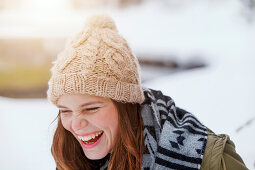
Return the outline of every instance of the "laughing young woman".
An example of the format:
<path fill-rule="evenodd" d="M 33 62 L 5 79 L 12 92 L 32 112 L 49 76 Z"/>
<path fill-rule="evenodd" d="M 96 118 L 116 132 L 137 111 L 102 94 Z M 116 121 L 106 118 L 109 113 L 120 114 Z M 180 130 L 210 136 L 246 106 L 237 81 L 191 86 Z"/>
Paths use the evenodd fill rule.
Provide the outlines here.
<path fill-rule="evenodd" d="M 48 95 L 49 100 L 59 108 L 58 123 L 53 140 L 52 151 L 58 170 L 88 170 L 93 169 L 124 170 L 181 169 L 197 170 L 199 169 L 208 170 L 234 169 L 243 170 L 247 169 L 239 155 L 235 151 L 234 145 L 227 135 L 216 135 L 196 119 L 194 115 L 180 108 L 176 107 L 174 101 L 169 97 L 164 95 L 159 91 L 141 87 L 138 62 L 124 38 L 119 35 L 114 22 L 108 15 L 97 15 L 88 19 L 83 29 L 67 43 L 65 49 L 60 53 L 51 70 L 52 74 L 49 84 Z"/>

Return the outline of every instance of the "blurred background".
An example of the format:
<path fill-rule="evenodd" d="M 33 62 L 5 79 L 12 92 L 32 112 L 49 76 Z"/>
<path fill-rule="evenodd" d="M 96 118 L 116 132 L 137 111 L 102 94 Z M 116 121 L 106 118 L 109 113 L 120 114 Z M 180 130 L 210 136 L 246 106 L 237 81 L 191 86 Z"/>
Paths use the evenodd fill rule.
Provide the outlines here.
<path fill-rule="evenodd" d="M 0 170 L 10 170 L 55 169 L 55 164 L 50 152 L 51 141 L 56 124 L 54 120 L 57 115 L 57 108 L 48 102 L 46 98 L 47 83 L 50 76 L 50 68 L 58 53 L 63 49 L 66 39 L 73 35 L 82 28 L 87 16 L 91 14 L 105 12 L 112 16 L 115 21 L 119 31 L 127 40 L 137 57 L 141 65 L 142 82 L 144 86 L 162 91 L 173 98 L 177 105 L 195 114 L 202 122 L 216 133 L 228 133 L 236 145 L 236 149 L 249 169 L 255 169 L 255 150 L 254 146 L 255 140 L 255 54 L 255 0 L 135 0 L 4 0 L 0 0 L 0 128 L 1 132 L 0 145 Z"/>

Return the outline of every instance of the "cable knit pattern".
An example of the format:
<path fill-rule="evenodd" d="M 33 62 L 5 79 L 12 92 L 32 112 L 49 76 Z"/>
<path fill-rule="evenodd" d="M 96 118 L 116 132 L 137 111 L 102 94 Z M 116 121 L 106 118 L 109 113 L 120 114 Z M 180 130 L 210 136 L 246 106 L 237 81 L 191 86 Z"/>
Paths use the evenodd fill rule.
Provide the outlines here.
<path fill-rule="evenodd" d="M 64 94 L 74 94 L 74 93 L 95 95 L 96 96 L 107 97 L 122 102 L 139 103 L 141 104 L 144 100 L 144 95 L 141 86 L 141 82 L 139 73 L 140 69 L 137 58 L 135 57 L 125 39 L 119 35 L 114 22 L 108 15 L 97 15 L 88 18 L 83 30 L 81 31 L 66 43 L 66 47 L 58 56 L 51 70 L 52 74 L 49 84 L 49 88 L 47 92 L 48 98 L 52 103 L 56 104 L 59 97 Z"/>

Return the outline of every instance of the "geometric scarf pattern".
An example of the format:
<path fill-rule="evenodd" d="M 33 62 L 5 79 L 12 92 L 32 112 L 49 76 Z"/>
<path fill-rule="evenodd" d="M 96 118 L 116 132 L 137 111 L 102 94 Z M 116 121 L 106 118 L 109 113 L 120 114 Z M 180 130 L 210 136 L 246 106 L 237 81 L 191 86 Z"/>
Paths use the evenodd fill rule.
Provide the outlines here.
<path fill-rule="evenodd" d="M 198 170 L 200 169 L 207 140 L 207 131 L 205 126 L 192 114 L 180 108 L 176 107 L 174 101 L 168 96 L 163 95 L 162 92 L 153 90 L 152 89 L 144 88 L 145 100 L 141 106 L 141 112 L 143 120 L 144 126 L 143 133 L 144 131 L 145 150 L 143 155 L 142 170 L 168 170 L 172 169 L 185 170 Z"/>

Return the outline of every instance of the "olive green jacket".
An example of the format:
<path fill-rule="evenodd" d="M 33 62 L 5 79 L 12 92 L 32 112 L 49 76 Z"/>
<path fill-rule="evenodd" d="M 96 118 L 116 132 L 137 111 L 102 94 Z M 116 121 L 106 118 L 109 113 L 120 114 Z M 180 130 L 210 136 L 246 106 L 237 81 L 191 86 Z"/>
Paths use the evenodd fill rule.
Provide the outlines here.
<path fill-rule="evenodd" d="M 215 135 L 212 131 L 208 129 L 208 138 L 202 163 L 201 168 L 201 170 L 248 170 L 248 169 L 245 165 L 241 157 L 236 153 L 234 144 L 227 135 Z"/>

